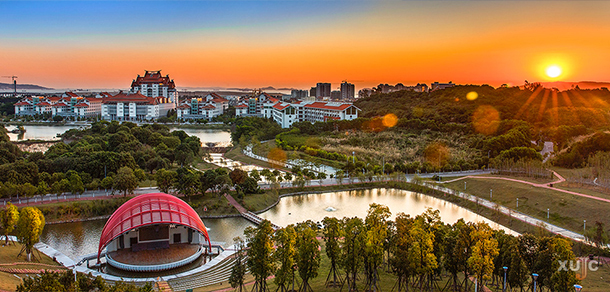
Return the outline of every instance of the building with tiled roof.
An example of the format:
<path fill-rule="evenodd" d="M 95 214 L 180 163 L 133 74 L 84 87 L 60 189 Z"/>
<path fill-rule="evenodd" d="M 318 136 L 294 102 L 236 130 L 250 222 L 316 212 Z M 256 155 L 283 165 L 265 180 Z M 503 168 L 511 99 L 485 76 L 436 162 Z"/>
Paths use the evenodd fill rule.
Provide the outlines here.
<path fill-rule="evenodd" d="M 60 96 L 53 96 L 47 97 L 37 96 L 25 98 L 15 104 L 15 111 L 16 115 L 34 115 L 38 114 L 42 115 L 49 114 L 52 116 L 60 115 L 66 117 L 90 117 L 100 115 L 102 99 L 94 98 L 84 98 L 75 94 L 70 92 L 66 92 Z"/>
<path fill-rule="evenodd" d="M 248 104 L 245 102 L 240 102 L 236 105 L 235 106 L 235 113 L 236 117 L 242 116 L 246 116 L 247 114 L 248 108 Z"/>
<path fill-rule="evenodd" d="M 298 122 L 307 121 L 313 123 L 318 122 L 322 122 L 330 120 L 352 120 L 357 118 L 359 109 L 351 103 L 316 101 L 298 101 L 293 103 L 275 102 L 268 101 L 264 104 L 263 117 L 273 119 L 284 128 L 290 127 L 293 123 Z"/>
<path fill-rule="evenodd" d="M 103 99 L 102 104 L 102 118 L 106 120 L 133 121 L 158 119 L 159 117 L 166 116 L 169 110 L 175 109 L 175 104 L 167 97 L 151 97 L 144 95 L 139 92 L 133 93 L 126 93 L 120 92 L 117 94 Z"/>
<path fill-rule="evenodd" d="M 137 78 L 132 81 L 131 88 L 131 93 L 135 93 L 140 92 L 142 95 L 153 98 L 162 97 L 168 98 L 172 103 L 177 104 L 178 100 L 178 96 L 176 88 L 174 81 L 170 79 L 168 75 L 162 76 L 160 70 L 156 71 L 150 71 L 146 70 L 144 76 L 137 75 Z"/>
<path fill-rule="evenodd" d="M 203 98 L 192 98 L 183 102 L 182 104 L 178 106 L 177 115 L 179 119 L 205 119 L 210 120 L 213 118 L 223 114 L 229 107 L 229 100 L 216 93 L 211 93 Z"/>

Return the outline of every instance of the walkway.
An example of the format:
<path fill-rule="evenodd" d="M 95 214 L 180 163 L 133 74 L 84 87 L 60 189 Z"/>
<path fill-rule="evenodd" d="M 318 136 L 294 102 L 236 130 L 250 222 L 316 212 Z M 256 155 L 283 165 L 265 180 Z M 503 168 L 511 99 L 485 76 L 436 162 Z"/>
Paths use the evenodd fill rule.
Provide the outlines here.
<path fill-rule="evenodd" d="M 249 221 L 258 225 L 264 220 L 260 217 L 252 212 L 249 211 L 236 201 L 230 194 L 226 193 L 224 195 L 228 202 L 239 211 L 241 216 Z M 275 230 L 282 228 L 272 223 L 271 224 L 272 228 Z"/>
<path fill-rule="evenodd" d="M 461 180 L 468 178 L 477 179 L 488 179 L 503 180 L 521 183 L 529 185 L 540 188 L 543 188 L 565 193 L 587 198 L 610 203 L 610 199 L 607 199 L 581 193 L 575 192 L 553 187 L 553 185 L 565 182 L 565 178 L 564 178 L 556 172 L 552 171 L 554 175 L 559 179 L 552 182 L 539 184 L 535 183 L 512 178 L 500 177 L 476 176 L 467 176 L 443 182 L 441 183 L 449 183 Z"/>
<path fill-rule="evenodd" d="M 583 235 L 577 233 L 557 226 L 544 221 L 513 210 L 490 201 L 470 194 L 440 186 L 432 183 L 424 183 L 425 186 L 450 194 L 454 195 L 473 202 L 493 210 L 496 210 L 504 214 L 527 223 L 534 226 L 540 226 L 553 233 L 578 241 L 584 241 L 585 239 Z M 455 181 L 460 179 L 456 179 Z"/>

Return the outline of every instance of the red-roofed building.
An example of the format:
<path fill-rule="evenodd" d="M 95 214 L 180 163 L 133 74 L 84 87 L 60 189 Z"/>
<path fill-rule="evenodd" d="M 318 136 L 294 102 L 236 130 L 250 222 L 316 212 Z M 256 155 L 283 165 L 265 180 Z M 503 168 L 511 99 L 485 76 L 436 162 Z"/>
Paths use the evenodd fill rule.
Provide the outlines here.
<path fill-rule="evenodd" d="M 202 98 L 193 98 L 189 100 L 183 102 L 178 108 L 183 107 L 177 111 L 177 117 L 180 119 L 205 119 L 210 120 L 213 118 L 223 114 L 227 110 L 229 106 L 229 100 L 228 100 L 216 93 L 209 93 L 206 97 Z M 187 105 L 189 106 L 188 110 L 182 106 Z"/>
<path fill-rule="evenodd" d="M 139 92 L 143 95 L 149 97 L 155 98 L 160 97 L 168 98 L 172 103 L 177 104 L 178 98 L 176 87 L 174 81 L 170 79 L 168 75 L 162 77 L 160 69 L 159 71 L 145 71 L 144 76 L 138 75 L 136 79 L 132 81 L 131 88 L 131 93 L 135 93 Z"/>
<path fill-rule="evenodd" d="M 168 111 L 175 108 L 175 104 L 167 97 L 152 97 L 146 96 L 138 92 L 134 93 L 127 93 L 119 92 L 118 94 L 102 99 L 102 118 L 106 120 L 134 121 L 141 120 L 149 120 L 158 119 L 159 117 L 166 116 Z"/>
<path fill-rule="evenodd" d="M 301 101 L 297 103 L 265 103 L 265 114 L 268 109 L 272 113 L 264 116 L 273 119 L 284 128 L 288 128 L 295 122 L 307 121 L 312 123 L 317 122 L 322 122 L 330 120 L 352 120 L 357 118 L 359 109 L 350 103 L 311 101 Z"/>
<path fill-rule="evenodd" d="M 82 100 L 74 106 L 74 114 L 78 117 L 92 117 L 101 115 L 102 109 L 102 105 L 103 99 L 99 98 L 87 98 Z"/>
<path fill-rule="evenodd" d="M 235 106 L 235 115 L 238 116 L 243 116 L 247 115 L 248 105 L 242 101 Z"/>

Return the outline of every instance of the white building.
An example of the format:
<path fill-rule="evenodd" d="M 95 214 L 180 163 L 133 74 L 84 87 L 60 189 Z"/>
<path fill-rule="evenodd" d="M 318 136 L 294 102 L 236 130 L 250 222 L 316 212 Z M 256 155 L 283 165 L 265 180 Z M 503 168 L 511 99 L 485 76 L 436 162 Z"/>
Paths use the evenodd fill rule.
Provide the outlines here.
<path fill-rule="evenodd" d="M 178 100 L 178 96 L 176 88 L 174 81 L 170 79 L 168 75 L 164 76 L 161 75 L 161 70 L 157 71 L 145 71 L 145 75 L 143 76 L 138 75 L 136 79 L 132 81 L 131 88 L 131 93 L 139 93 L 147 97 L 157 98 L 160 97 L 169 98 L 170 102 L 177 104 Z"/>
<path fill-rule="evenodd" d="M 213 118 L 223 114 L 229 108 L 229 101 L 216 93 L 212 93 L 203 98 L 193 98 L 184 102 L 177 107 L 177 117 L 181 119 L 206 119 L 210 120 Z"/>
<path fill-rule="evenodd" d="M 143 120 L 151 120 L 166 116 L 169 110 L 175 109 L 175 105 L 169 98 L 163 97 L 150 97 L 137 93 L 126 94 L 120 91 L 118 94 L 107 98 L 104 98 L 102 104 L 102 118 L 106 120 L 132 121 Z"/>
<path fill-rule="evenodd" d="M 52 114 L 52 116 L 59 115 L 67 117 L 89 117 L 96 116 L 101 114 L 101 110 L 102 98 L 85 98 L 77 95 L 71 92 L 65 92 L 62 96 L 40 97 L 42 96 L 25 98 L 19 102 L 15 104 L 15 111 L 16 115 Z"/>
<path fill-rule="evenodd" d="M 358 118 L 358 112 L 360 109 L 350 103 L 311 101 L 303 101 L 296 103 L 285 103 L 281 102 L 271 103 L 265 103 L 264 118 L 273 118 L 283 128 L 289 128 L 293 123 L 298 122 L 307 121 L 312 123 L 333 120 L 352 120 Z"/>

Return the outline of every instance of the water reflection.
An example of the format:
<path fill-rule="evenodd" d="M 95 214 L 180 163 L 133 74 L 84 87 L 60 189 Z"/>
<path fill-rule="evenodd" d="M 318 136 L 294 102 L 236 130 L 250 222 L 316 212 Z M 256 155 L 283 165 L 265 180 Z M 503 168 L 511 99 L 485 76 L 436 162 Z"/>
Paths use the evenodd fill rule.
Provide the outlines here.
<path fill-rule="evenodd" d="M 61 252 L 67 256 L 75 260 L 83 256 L 97 252 L 100 236 L 106 220 L 96 220 L 94 221 L 79 222 L 47 225 L 44 230 L 41 236 L 41 241 Z M 250 222 L 240 217 L 235 218 L 211 219 L 204 219 L 203 222 L 208 229 L 208 233 L 212 242 L 223 242 L 225 247 L 233 244 L 233 238 L 237 236 L 243 236 L 243 231 L 249 226 L 254 226 Z"/>
<path fill-rule="evenodd" d="M 423 213 L 429 207 L 440 210 L 440 215 L 443 222 L 452 224 L 462 217 L 465 221 L 478 222 L 482 221 L 497 229 L 501 228 L 510 233 L 515 234 L 508 229 L 479 215 L 452 203 L 426 195 L 395 189 L 370 189 L 339 192 L 302 195 L 282 198 L 277 206 L 260 215 L 261 217 L 269 220 L 277 225 L 284 226 L 308 220 L 321 221 L 324 217 L 329 216 L 340 218 L 347 217 L 365 217 L 370 203 L 376 203 L 389 206 L 393 220 L 398 212 L 402 212 L 415 216 Z M 327 208 L 334 208 L 333 212 L 328 212 Z"/>

